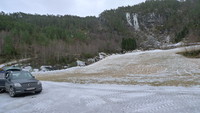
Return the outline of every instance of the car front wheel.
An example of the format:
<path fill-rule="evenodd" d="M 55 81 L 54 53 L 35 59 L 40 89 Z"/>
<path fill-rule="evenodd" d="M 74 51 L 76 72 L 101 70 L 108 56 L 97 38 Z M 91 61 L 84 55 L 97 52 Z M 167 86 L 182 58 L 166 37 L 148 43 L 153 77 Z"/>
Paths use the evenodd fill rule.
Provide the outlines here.
<path fill-rule="evenodd" d="M 10 87 L 9 91 L 9 95 L 12 97 L 14 97 L 16 95 L 13 87 Z"/>
<path fill-rule="evenodd" d="M 38 94 L 42 92 L 42 90 L 38 91 L 34 92 L 37 94 Z"/>

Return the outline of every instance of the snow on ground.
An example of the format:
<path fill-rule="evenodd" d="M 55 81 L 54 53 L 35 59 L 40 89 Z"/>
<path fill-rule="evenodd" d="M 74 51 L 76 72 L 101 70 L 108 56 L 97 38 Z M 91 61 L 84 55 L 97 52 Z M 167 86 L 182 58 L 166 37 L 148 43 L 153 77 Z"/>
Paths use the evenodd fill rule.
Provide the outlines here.
<path fill-rule="evenodd" d="M 7 63 L 1 64 L 0 63 L 0 68 L 4 67 L 5 66 L 10 65 L 21 62 L 26 61 L 31 59 L 32 58 L 27 58 L 25 59 L 15 60 Z"/>
<path fill-rule="evenodd" d="M 199 69 L 199 65 L 197 64 L 200 60 L 198 59 L 192 59 L 186 58 L 178 54 L 175 53 L 180 52 L 182 52 L 186 50 L 199 49 L 200 49 L 200 46 L 193 46 L 189 47 L 179 48 L 167 50 L 160 50 L 142 51 L 124 54 L 112 55 L 100 61 L 95 63 L 88 66 L 82 67 L 75 67 L 67 69 L 61 70 L 53 71 L 41 73 L 33 73 L 36 74 L 43 74 L 45 75 L 47 73 L 47 75 L 52 73 L 53 74 L 61 72 L 62 74 L 63 72 L 70 73 L 98 73 L 108 71 L 114 71 L 118 70 L 123 71 L 123 68 L 127 68 L 125 67 L 131 65 L 138 65 L 135 67 L 139 67 L 139 68 L 144 70 L 145 66 L 143 65 L 150 65 L 152 68 L 155 65 L 159 67 L 161 66 L 162 67 L 166 66 L 164 70 L 163 68 L 164 72 L 166 70 L 172 71 L 170 69 L 166 69 L 167 66 L 174 68 L 172 70 L 178 71 L 176 67 L 184 68 L 186 67 L 190 68 L 190 67 L 194 68 L 198 67 Z M 184 67 L 184 65 L 180 65 L 180 63 L 184 64 L 187 62 L 191 63 L 191 66 L 188 67 L 188 65 Z M 193 61 L 197 61 L 195 60 L 199 61 L 196 63 L 191 62 Z M 129 71 L 133 70 L 131 69 L 127 70 Z M 150 73 L 152 72 L 148 72 L 146 73 Z M 179 64 L 176 63 L 179 62 Z M 194 67 L 192 66 L 195 65 Z"/>
<path fill-rule="evenodd" d="M 82 84 L 61 83 L 51 82 L 43 82 L 43 91 L 41 94 L 33 95 L 24 95 L 14 98 L 9 97 L 7 93 L 0 94 L 0 113 L 200 113 L 200 93 L 199 86 L 191 87 L 168 87 L 164 86 L 160 87 L 147 86 L 117 85 L 112 85 Z"/>
<path fill-rule="evenodd" d="M 184 86 L 193 85 L 200 85 L 200 59 L 187 58 L 177 53 L 180 52 L 200 49 L 200 45 L 196 46 L 185 47 L 167 50 L 159 50 L 141 51 L 123 54 L 112 55 L 100 61 L 85 67 L 77 67 L 71 68 L 64 70 L 40 73 L 35 73 L 33 74 L 43 80 L 63 81 L 79 83 L 114 83 L 119 84 L 117 83 L 128 84 L 140 84 L 157 85 L 155 84 L 162 85 L 176 85 L 176 86 L 180 85 Z"/>
<path fill-rule="evenodd" d="M 193 59 L 187 58 L 175 53 L 187 50 L 200 49 L 200 46 L 193 46 L 186 48 L 180 48 L 168 50 L 160 50 L 142 51 L 124 54 L 125 55 L 112 55 L 94 64 L 84 67 L 76 67 L 64 70 L 33 73 L 38 78 L 45 80 L 62 81 L 66 81 L 78 83 L 89 83 L 87 84 L 78 84 L 59 82 L 47 82 L 43 81 L 43 91 L 41 94 L 33 95 L 24 95 L 14 98 L 9 97 L 8 93 L 0 93 L 0 113 L 200 113 L 200 60 L 198 59 Z M 109 85 L 112 83 L 117 84 L 122 82 L 125 84 L 135 84 L 133 85 Z M 147 86 L 151 83 L 157 84 L 158 87 L 152 86 Z M 110 84 L 97 84 L 95 83 L 108 83 Z M 181 87 L 183 86 L 191 86 L 189 87 Z"/>

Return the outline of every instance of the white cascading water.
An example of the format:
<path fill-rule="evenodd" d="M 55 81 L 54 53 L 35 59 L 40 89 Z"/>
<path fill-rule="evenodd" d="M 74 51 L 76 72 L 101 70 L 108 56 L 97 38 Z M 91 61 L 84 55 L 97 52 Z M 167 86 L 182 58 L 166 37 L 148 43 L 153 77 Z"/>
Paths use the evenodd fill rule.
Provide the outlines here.
<path fill-rule="evenodd" d="M 132 22 L 130 21 L 132 21 L 131 18 L 130 13 L 126 13 L 126 17 L 127 21 L 130 26 L 133 26 Z"/>
<path fill-rule="evenodd" d="M 138 31 L 139 29 L 139 28 L 138 15 L 137 14 L 133 14 L 133 21 L 135 30 Z"/>

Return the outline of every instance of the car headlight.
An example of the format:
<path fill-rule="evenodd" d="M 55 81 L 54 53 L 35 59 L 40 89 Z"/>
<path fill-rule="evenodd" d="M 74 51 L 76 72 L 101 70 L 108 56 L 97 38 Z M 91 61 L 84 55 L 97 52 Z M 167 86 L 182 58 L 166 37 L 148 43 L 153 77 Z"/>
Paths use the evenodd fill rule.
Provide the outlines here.
<path fill-rule="evenodd" d="M 14 83 L 14 86 L 17 87 L 22 87 L 20 83 Z"/>
<path fill-rule="evenodd" d="M 41 85 L 41 82 L 39 81 L 36 83 L 39 85 Z"/>

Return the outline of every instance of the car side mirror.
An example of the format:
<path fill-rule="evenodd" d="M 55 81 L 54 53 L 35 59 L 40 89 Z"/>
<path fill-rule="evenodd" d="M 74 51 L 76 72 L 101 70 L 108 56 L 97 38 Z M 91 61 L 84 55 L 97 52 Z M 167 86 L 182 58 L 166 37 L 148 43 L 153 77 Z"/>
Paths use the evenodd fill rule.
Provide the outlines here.
<path fill-rule="evenodd" d="M 7 72 L 5 75 L 5 79 L 8 79 L 6 80 L 11 81 L 10 77 L 9 79 L 9 74 Z"/>
<path fill-rule="evenodd" d="M 8 79 L 8 75 L 5 75 L 5 79 Z"/>
<path fill-rule="evenodd" d="M 35 76 L 32 77 L 35 78 Z"/>

